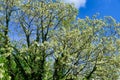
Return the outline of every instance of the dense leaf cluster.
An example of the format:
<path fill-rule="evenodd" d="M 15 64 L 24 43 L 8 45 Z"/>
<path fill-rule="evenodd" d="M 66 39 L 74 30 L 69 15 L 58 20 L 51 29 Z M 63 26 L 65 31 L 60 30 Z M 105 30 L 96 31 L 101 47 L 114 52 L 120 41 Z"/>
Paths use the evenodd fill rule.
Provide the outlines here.
<path fill-rule="evenodd" d="M 119 73 L 120 67 L 120 52 L 120 23 L 117 23 L 113 18 L 109 16 L 99 19 L 95 15 L 91 18 L 87 17 L 84 19 L 77 19 L 77 9 L 72 5 L 64 3 L 59 0 L 0 0 L 0 80 L 115 80 L 119 79 L 120 71 Z"/>

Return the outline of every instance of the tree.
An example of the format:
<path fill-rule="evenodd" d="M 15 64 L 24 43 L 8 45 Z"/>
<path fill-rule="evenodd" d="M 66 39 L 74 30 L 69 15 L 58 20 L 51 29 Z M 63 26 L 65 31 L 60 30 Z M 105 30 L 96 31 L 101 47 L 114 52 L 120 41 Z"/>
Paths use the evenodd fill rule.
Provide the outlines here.
<path fill-rule="evenodd" d="M 8 0 L 0 2 L 7 4 L 6 8 L 1 10 L 0 13 L 6 13 L 5 18 L 2 18 L 4 14 L 0 17 L 0 22 L 2 22 L 0 26 L 0 53 L 1 60 L 0 65 L 0 71 L 3 71 L 0 74 L 0 78 L 4 80 L 4 79 L 19 80 L 87 80 L 98 79 L 113 80 L 113 79 L 117 80 L 119 76 L 119 57 L 120 59 L 119 52 L 119 42 L 120 44 L 119 35 L 119 24 L 111 17 L 106 17 L 103 19 L 97 19 L 95 15 L 91 20 L 88 16 L 84 19 L 76 19 L 77 14 L 77 10 L 72 5 L 61 2 L 62 1 L 46 0 L 42 1 L 38 0 L 31 0 L 23 2 L 21 0 L 17 6 L 17 2 L 11 1 L 6 1 Z M 11 37 L 12 36 L 8 36 L 10 31 L 9 30 L 11 21 L 11 17 L 14 17 L 13 24 L 17 23 L 18 31 L 22 34 L 22 40 L 25 42 L 21 42 L 16 39 L 16 41 L 12 41 Z M 2 55 L 8 53 L 7 57 Z M 13 13 L 17 13 L 15 16 Z M 5 76 L 4 74 L 3 70 L 5 72 Z M 11 39 L 10 42 L 9 38 Z M 4 7 L 4 5 L 1 6 Z"/>
<path fill-rule="evenodd" d="M 8 35 L 9 35 L 9 33 L 11 18 L 13 17 L 12 14 L 13 12 L 17 10 L 17 9 L 16 5 L 19 4 L 19 1 L 15 0 L 17 1 L 13 0 L 0 0 L 0 32 L 1 36 L 0 37 L 1 37 L 0 41 L 1 43 L 0 45 L 2 45 L 0 48 L 1 48 L 0 53 L 1 61 L 3 64 L 3 66 L 4 70 L 2 71 L 6 71 L 3 73 L 5 73 L 4 77 L 1 79 L 11 79 L 9 78 L 14 79 L 14 75 L 12 67 L 12 60 L 13 62 L 11 54 L 12 50 L 12 49 Z"/>
<path fill-rule="evenodd" d="M 70 29 L 67 29 L 59 30 L 58 34 L 54 36 L 53 41 L 53 46 L 54 54 L 53 52 L 55 62 L 54 63 L 54 67 L 56 80 L 59 79 L 70 79 L 77 80 L 88 79 L 86 80 L 93 79 L 106 79 L 104 80 L 111 79 L 117 79 L 119 74 L 120 73 L 113 74 L 113 72 L 117 72 L 119 69 L 119 60 L 116 59 L 119 59 L 119 55 L 116 56 L 117 52 L 119 54 L 117 49 L 119 45 L 115 45 L 116 43 L 116 41 L 114 35 L 116 33 L 112 33 L 112 35 L 106 36 L 106 32 L 103 30 L 107 27 L 105 26 L 110 27 L 106 25 L 106 17 L 104 20 L 92 19 L 86 18 L 85 20 L 81 20 L 81 19 L 78 20 L 78 24 L 73 27 L 70 27 Z M 110 18 L 109 16 L 108 19 L 112 20 L 111 16 Z M 119 40 L 117 37 L 117 41 L 119 42 Z M 110 25 L 113 21 L 108 24 Z M 112 71 L 109 71 L 110 70 Z"/>
<path fill-rule="evenodd" d="M 6 65 L 8 61 L 7 62 L 7 57 L 11 54 L 12 50 L 12 49 L 13 48 L 9 47 L 10 43 L 8 43 L 5 45 L 6 36 L 5 36 L 3 32 L 4 32 L 5 27 L 4 26 L 0 26 L 0 79 L 3 79 L 1 80 L 5 79 L 10 80 L 10 77 L 8 73 L 6 72 L 9 70 L 7 65 Z M 7 51 L 7 52 L 6 53 L 6 51 Z"/>

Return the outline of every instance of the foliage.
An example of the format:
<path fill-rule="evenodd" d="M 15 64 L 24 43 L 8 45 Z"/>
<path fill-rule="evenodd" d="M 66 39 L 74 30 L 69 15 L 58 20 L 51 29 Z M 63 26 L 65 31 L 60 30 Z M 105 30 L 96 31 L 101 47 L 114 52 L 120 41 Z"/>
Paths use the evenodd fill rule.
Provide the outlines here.
<path fill-rule="evenodd" d="M 0 0 L 0 7 L 0 79 L 3 80 L 117 80 L 119 77 L 120 57 L 119 53 L 120 47 L 120 24 L 115 21 L 112 17 L 108 16 L 102 19 L 98 19 L 95 14 L 92 18 L 87 17 L 84 19 L 76 19 L 77 15 L 77 11 L 72 5 L 64 3 L 59 0 L 31 0 L 27 1 L 21 0 L 17 1 L 11 0 Z M 13 35 L 9 35 L 13 30 L 16 36 L 18 36 L 14 41 L 12 38 Z M 14 31 L 10 24 L 10 23 L 14 23 L 16 28 L 18 29 Z M 21 36 L 17 35 L 21 33 Z"/>

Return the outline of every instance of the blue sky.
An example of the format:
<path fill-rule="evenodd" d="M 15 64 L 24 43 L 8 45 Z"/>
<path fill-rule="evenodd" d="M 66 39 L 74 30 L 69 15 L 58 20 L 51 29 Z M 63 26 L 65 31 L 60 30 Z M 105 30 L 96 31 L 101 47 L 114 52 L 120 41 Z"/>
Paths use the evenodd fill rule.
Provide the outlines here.
<path fill-rule="evenodd" d="M 81 18 L 85 18 L 85 16 L 90 16 L 90 17 L 95 14 L 97 13 L 101 13 L 100 14 L 101 19 L 103 16 L 111 16 L 117 20 L 118 21 L 120 21 L 120 0 L 65 0 L 65 2 L 74 3 L 76 8 L 78 8 L 79 12 L 78 16 Z"/>

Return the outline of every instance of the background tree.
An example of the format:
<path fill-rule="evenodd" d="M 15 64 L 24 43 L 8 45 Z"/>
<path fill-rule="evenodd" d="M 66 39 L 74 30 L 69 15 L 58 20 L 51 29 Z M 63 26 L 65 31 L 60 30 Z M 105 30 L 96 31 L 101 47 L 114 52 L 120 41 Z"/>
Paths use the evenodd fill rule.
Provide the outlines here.
<path fill-rule="evenodd" d="M 88 16 L 84 19 L 76 19 L 77 14 L 77 10 L 72 5 L 64 3 L 60 1 L 44 0 L 45 1 L 40 0 L 18 1 L 9 0 L 4 1 L 0 0 L 3 5 L 0 6 L 1 10 L 2 16 L 0 16 L 0 23 L 1 21 L 0 28 L 0 60 L 0 78 L 4 80 L 4 79 L 19 80 L 87 80 L 98 79 L 113 80 L 113 79 L 117 80 L 119 76 L 119 42 L 120 44 L 119 35 L 119 24 L 111 17 L 106 17 L 103 19 L 97 19 L 95 14 L 91 20 Z M 18 23 L 16 27 L 19 34 L 19 32 L 23 35 L 21 37 L 20 35 L 14 42 L 11 38 L 11 36 L 8 36 L 10 32 L 11 25 L 10 24 L 12 20 L 14 24 Z M 18 38 L 23 40 L 23 42 L 17 41 Z M 14 20 L 10 19 L 14 17 Z M 18 36 L 18 34 L 14 35 Z M 11 40 L 10 42 L 9 37 Z"/>

